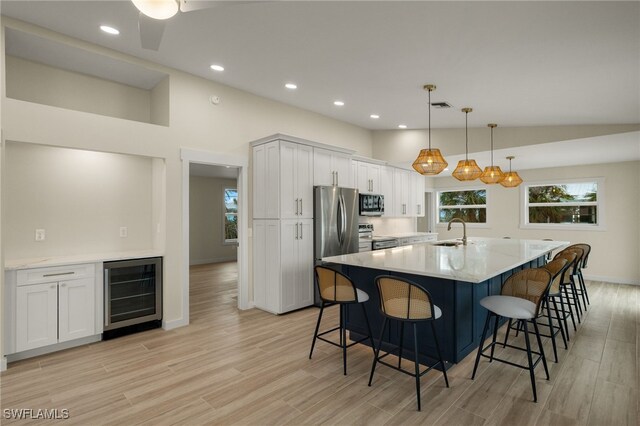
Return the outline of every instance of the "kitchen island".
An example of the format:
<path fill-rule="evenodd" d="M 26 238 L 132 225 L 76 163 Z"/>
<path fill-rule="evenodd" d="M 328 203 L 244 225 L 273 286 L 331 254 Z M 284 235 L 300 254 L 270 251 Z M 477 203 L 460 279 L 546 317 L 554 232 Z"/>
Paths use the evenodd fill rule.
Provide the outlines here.
<path fill-rule="evenodd" d="M 374 280 L 378 275 L 391 275 L 408 279 L 422 286 L 431 294 L 434 304 L 442 309 L 442 317 L 435 322 L 443 357 L 449 363 L 457 363 L 479 346 L 486 313 L 479 303 L 483 297 L 498 294 L 505 279 L 515 272 L 527 268 L 535 268 L 544 265 L 547 253 L 567 246 L 569 242 L 487 238 L 472 238 L 466 246 L 456 241 L 438 241 L 376 251 L 350 254 L 323 258 L 324 262 L 336 265 L 353 280 L 356 286 L 369 294 L 371 300 L 365 304 L 375 339 L 378 340 L 382 319 L 379 309 L 379 299 Z M 431 364 L 436 357 L 436 350 L 430 327 L 420 327 L 420 361 L 425 364 Z M 361 308 L 350 306 L 347 316 L 347 326 L 353 339 L 359 338 L 367 332 Z M 383 348 L 398 344 L 400 326 L 395 321 L 383 338 Z M 404 342 L 413 342 L 412 329 L 406 327 Z"/>

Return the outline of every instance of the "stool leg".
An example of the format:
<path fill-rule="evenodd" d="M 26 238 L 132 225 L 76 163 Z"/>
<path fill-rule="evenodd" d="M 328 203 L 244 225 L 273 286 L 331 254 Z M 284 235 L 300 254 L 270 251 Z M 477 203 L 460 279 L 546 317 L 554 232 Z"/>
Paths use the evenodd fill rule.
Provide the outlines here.
<path fill-rule="evenodd" d="M 549 380 L 550 379 L 547 362 L 546 361 L 546 357 L 544 352 L 537 322 L 535 318 L 533 318 L 532 321 L 538 344 L 543 364 L 543 365 L 546 375 L 547 380 Z"/>
<path fill-rule="evenodd" d="M 554 327 L 553 324 L 550 310 L 548 301 L 545 298 L 545 303 L 547 310 L 548 321 L 549 323 L 550 334 L 552 342 L 552 347 L 553 349 L 555 362 L 558 363 L 557 347 L 556 346 Z"/>
<path fill-rule="evenodd" d="M 342 338 L 341 338 L 343 354 L 343 374 L 347 376 L 347 349 L 346 326 L 346 307 L 345 303 L 340 305 L 342 315 L 341 316 L 341 330 L 340 330 Z"/>
<path fill-rule="evenodd" d="M 560 292 L 560 297 L 559 295 L 562 314 L 562 321 L 564 325 L 567 342 L 570 341 L 569 331 L 567 317 L 566 312 L 564 305 L 564 299 L 562 295 L 562 291 L 563 287 L 561 287 Z"/>
<path fill-rule="evenodd" d="M 316 325 L 313 339 L 309 356 L 309 359 L 313 358 L 312 357 L 313 350 L 315 345 L 318 333 L 325 304 L 326 303 L 322 302 L 321 307 Z"/>
<path fill-rule="evenodd" d="M 576 316 L 579 324 L 580 322 L 581 324 L 581 317 L 583 313 L 582 310 L 582 306 L 580 303 L 579 297 L 577 292 L 577 288 L 575 282 L 574 276 L 572 275 L 571 274 L 570 280 L 570 284 L 572 289 L 572 293 L 574 304 L 576 307 Z"/>
<path fill-rule="evenodd" d="M 495 317 L 495 321 L 493 333 L 493 334 L 490 357 L 489 361 L 490 363 L 493 361 L 494 353 L 496 342 L 497 337 L 498 327 L 500 317 L 501 316 L 497 315 Z"/>
<path fill-rule="evenodd" d="M 573 325 L 574 331 L 577 331 L 577 329 L 574 317 L 573 312 L 572 306 L 568 291 L 566 286 L 569 284 L 564 284 L 563 287 L 564 293 L 567 300 L 567 305 L 572 323 Z"/>
<path fill-rule="evenodd" d="M 530 376 L 532 387 L 533 392 L 534 402 L 537 402 L 537 397 L 535 379 L 533 363 L 530 343 L 528 329 L 526 320 L 521 320 L 524 326 L 524 332 L 526 347 L 528 361 Z"/>
<path fill-rule="evenodd" d="M 441 352 L 436 332 L 435 325 L 433 321 L 431 321 L 431 324 L 434 340 L 439 358 L 440 363 L 442 367 L 442 371 L 444 376 L 445 382 L 447 389 L 449 386 L 449 384 L 447 375 L 446 368 Z"/>
<path fill-rule="evenodd" d="M 368 386 L 371 386 L 374 373 L 377 361 L 378 361 L 380 351 L 382 343 L 382 340 L 387 322 L 388 321 L 387 317 L 384 317 L 382 327 L 380 333 L 378 344 L 378 346 L 375 350 L 374 358 L 370 374 L 369 383 L 368 381 Z"/>
<path fill-rule="evenodd" d="M 583 302 L 585 312 L 587 309 L 587 303 L 588 301 L 586 295 L 586 289 L 584 284 L 584 280 L 582 276 L 582 272 L 580 270 L 577 275 L 578 281 L 578 285 L 581 291 L 582 302 Z"/>
<path fill-rule="evenodd" d="M 402 367 L 401 366 L 402 355 L 403 351 L 404 337 L 404 322 L 400 320 L 400 334 L 399 349 L 398 364 L 398 368 Z"/>
<path fill-rule="evenodd" d="M 366 309 L 363 303 L 359 304 L 361 305 L 363 310 L 364 316 L 368 331 L 372 349 L 375 356 L 375 344 L 373 339 L 373 335 L 371 329 Z"/>
<path fill-rule="evenodd" d="M 566 349 L 568 349 L 567 340 L 567 336 L 565 336 L 565 329 L 560 318 L 560 316 L 557 304 L 557 303 L 554 296 L 551 299 L 553 303 L 556 316 L 556 317 L 563 341 L 564 347 Z"/>
<path fill-rule="evenodd" d="M 579 277 L 581 284 L 581 286 L 583 290 L 583 292 L 586 297 L 587 304 L 591 305 L 590 304 L 590 302 L 587 290 L 586 285 L 582 272 L 580 270 Z"/>
<path fill-rule="evenodd" d="M 503 344 L 503 348 L 505 348 L 507 344 L 509 336 L 512 326 L 512 321 L 514 321 L 510 318 L 509 320 L 507 329 L 505 334 L 505 338 Z"/>
<path fill-rule="evenodd" d="M 419 360 L 418 340 L 417 333 L 417 325 L 414 321 L 413 325 L 414 343 L 415 372 L 415 376 L 417 397 L 418 411 L 421 411 L 421 406 L 420 383 Z"/>
<path fill-rule="evenodd" d="M 487 316 L 484 327 L 481 340 L 479 345 L 477 354 L 472 375 L 472 380 L 474 379 L 477 371 L 477 369 L 482 351 L 483 351 L 483 347 L 486 336 L 487 330 L 489 328 L 489 324 L 491 315 L 491 311 L 487 311 Z"/>

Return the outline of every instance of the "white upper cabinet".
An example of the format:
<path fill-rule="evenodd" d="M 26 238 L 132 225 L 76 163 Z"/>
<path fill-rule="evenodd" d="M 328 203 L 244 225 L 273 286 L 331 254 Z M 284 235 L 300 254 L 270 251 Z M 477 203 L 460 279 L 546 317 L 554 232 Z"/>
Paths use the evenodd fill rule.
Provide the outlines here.
<path fill-rule="evenodd" d="M 357 181 L 357 188 L 360 193 L 366 193 L 381 194 L 381 166 L 377 164 L 374 164 L 361 161 L 353 161 L 356 165 Z"/>
<path fill-rule="evenodd" d="M 396 216 L 396 212 L 395 203 L 393 202 L 394 186 L 394 168 L 387 166 L 380 166 L 380 194 L 384 196 L 384 217 L 392 217 Z"/>
<path fill-rule="evenodd" d="M 313 185 L 318 186 L 329 186 L 354 187 L 352 176 L 351 156 L 347 154 L 320 148 L 313 148 L 313 172 Z"/>
<path fill-rule="evenodd" d="M 279 183 L 280 169 L 280 162 L 279 141 L 275 141 L 256 146 L 253 149 L 253 218 L 279 218 L 279 201 L 280 187 Z"/>
<path fill-rule="evenodd" d="M 410 199 L 415 197 L 410 197 L 410 172 L 404 169 L 396 168 L 394 169 L 393 188 L 393 207 L 395 216 L 400 217 L 407 217 L 411 214 Z"/>
<path fill-rule="evenodd" d="M 410 192 L 410 216 L 423 217 L 425 216 L 424 206 L 425 188 L 425 184 L 424 177 L 417 173 L 413 173 L 409 172 L 411 173 Z"/>
<path fill-rule="evenodd" d="M 313 184 L 312 180 L 313 172 L 313 148 L 305 145 L 281 141 L 280 147 L 280 218 L 313 218 Z"/>

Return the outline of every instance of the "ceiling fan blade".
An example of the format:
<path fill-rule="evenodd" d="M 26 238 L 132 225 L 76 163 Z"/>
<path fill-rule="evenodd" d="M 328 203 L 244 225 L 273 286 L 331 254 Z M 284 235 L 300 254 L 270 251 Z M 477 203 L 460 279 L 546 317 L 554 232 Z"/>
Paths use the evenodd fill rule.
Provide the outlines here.
<path fill-rule="evenodd" d="M 221 6 L 239 4 L 257 3 L 260 1 L 256 1 L 222 0 L 179 0 L 181 12 L 187 12 L 199 10 Z"/>
<path fill-rule="evenodd" d="M 140 12 L 139 15 L 139 29 L 142 49 L 158 50 L 162 39 L 166 21 L 154 19 L 147 16 Z"/>

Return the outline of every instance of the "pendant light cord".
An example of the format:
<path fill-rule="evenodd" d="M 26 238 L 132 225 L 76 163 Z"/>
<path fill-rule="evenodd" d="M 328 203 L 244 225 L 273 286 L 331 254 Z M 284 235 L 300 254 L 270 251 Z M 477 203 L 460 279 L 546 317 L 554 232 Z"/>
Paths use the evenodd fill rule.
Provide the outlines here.
<path fill-rule="evenodd" d="M 493 158 L 493 127 L 491 127 L 491 165 L 492 169 L 494 165 Z"/>
<path fill-rule="evenodd" d="M 429 151 L 431 151 L 431 117 L 430 110 L 431 104 L 430 99 L 431 89 L 429 89 L 428 92 L 428 133 L 429 147 Z"/>
<path fill-rule="evenodd" d="M 468 161 L 468 112 L 465 112 L 465 130 L 466 148 L 465 156 L 467 163 Z"/>

